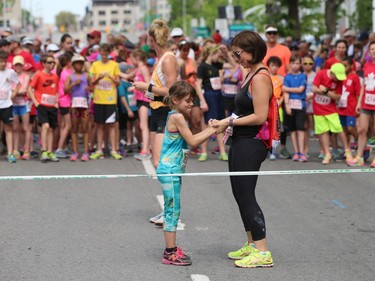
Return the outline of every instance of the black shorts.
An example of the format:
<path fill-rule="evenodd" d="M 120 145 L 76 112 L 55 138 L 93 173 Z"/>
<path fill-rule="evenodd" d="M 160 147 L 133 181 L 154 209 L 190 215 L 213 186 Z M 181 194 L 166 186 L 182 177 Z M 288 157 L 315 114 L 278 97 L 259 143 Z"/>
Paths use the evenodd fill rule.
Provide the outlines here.
<path fill-rule="evenodd" d="M 168 113 L 170 110 L 170 108 L 166 106 L 164 106 L 157 109 L 152 109 L 151 114 L 150 127 L 150 131 L 153 132 L 160 133 L 164 133 L 164 131 L 166 124 Z"/>
<path fill-rule="evenodd" d="M 11 106 L 7 108 L 1 108 L 0 111 L 0 120 L 5 124 L 12 124 L 13 120 L 13 106 Z"/>
<path fill-rule="evenodd" d="M 70 113 L 70 108 L 68 107 L 59 107 L 59 110 L 60 114 L 64 116 Z"/>
<path fill-rule="evenodd" d="M 50 128 L 54 129 L 57 128 L 58 124 L 58 109 L 54 107 L 48 107 L 41 105 L 40 104 L 37 108 L 37 115 L 39 124 L 42 125 L 46 123 L 48 123 L 50 127 Z"/>
<path fill-rule="evenodd" d="M 285 114 L 285 124 L 288 129 L 288 131 L 303 131 L 305 130 L 305 126 L 306 112 L 307 111 L 303 110 L 292 109 L 292 115 Z"/>
<path fill-rule="evenodd" d="M 29 118 L 29 124 L 34 124 L 34 122 L 36 119 L 36 115 L 30 115 Z"/>
<path fill-rule="evenodd" d="M 117 106 L 116 104 L 110 105 L 94 104 L 94 122 L 100 124 L 108 124 L 115 123 L 117 120 Z"/>
<path fill-rule="evenodd" d="M 137 100 L 136 104 L 139 109 L 141 106 L 146 106 L 144 107 L 150 108 L 149 103 L 149 102 L 138 100 Z"/>

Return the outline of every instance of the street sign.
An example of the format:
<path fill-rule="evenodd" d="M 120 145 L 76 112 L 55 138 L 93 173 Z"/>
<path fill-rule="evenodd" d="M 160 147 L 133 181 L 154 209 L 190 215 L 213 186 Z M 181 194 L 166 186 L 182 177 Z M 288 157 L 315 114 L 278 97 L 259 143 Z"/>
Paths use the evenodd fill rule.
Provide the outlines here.
<path fill-rule="evenodd" d="M 248 23 L 244 24 L 233 24 L 229 25 L 229 36 L 233 38 L 234 36 L 242 31 L 248 30 L 253 31 L 255 29 L 253 24 L 251 23 Z"/>

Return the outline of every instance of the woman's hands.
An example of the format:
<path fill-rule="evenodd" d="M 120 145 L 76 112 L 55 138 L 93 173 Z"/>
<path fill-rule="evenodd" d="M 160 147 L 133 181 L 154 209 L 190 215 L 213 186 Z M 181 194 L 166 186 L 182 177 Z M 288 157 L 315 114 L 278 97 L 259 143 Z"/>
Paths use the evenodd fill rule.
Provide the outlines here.
<path fill-rule="evenodd" d="M 209 127 L 216 129 L 215 133 L 217 134 L 222 133 L 225 131 L 229 124 L 228 123 L 228 118 L 220 120 L 213 119 L 210 119 L 208 123 Z"/>

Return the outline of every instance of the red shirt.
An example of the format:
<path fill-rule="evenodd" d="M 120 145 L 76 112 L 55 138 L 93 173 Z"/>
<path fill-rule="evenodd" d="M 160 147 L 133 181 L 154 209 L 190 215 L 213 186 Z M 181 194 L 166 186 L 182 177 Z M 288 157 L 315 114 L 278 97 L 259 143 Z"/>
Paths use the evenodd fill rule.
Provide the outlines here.
<path fill-rule="evenodd" d="M 367 110 L 375 110 L 375 64 L 371 62 L 366 62 L 363 67 L 364 77 L 364 95 L 363 95 L 361 108 Z"/>
<path fill-rule="evenodd" d="M 314 92 L 313 101 L 313 115 L 327 115 L 337 113 L 336 101 L 325 95 L 315 94 Z M 341 95 L 342 89 L 342 82 L 332 80 L 328 75 L 329 70 L 325 69 L 318 71 L 314 79 L 313 84 L 314 85 L 319 88 L 320 84 L 327 88 L 331 91 L 335 91 L 337 94 Z"/>
<path fill-rule="evenodd" d="M 36 64 L 31 54 L 25 51 L 21 51 L 21 52 L 16 55 L 17 54 L 14 54 L 10 53 L 7 60 L 7 68 L 13 68 L 13 61 L 14 57 L 18 55 L 23 57 L 24 61 L 24 65 L 23 69 L 26 71 L 35 71 L 36 69 Z"/>
<path fill-rule="evenodd" d="M 58 100 L 57 91 L 58 82 L 59 80 L 57 74 L 48 74 L 43 71 L 38 71 L 33 77 L 29 85 L 34 89 L 34 94 L 37 101 L 40 104 L 47 107 L 54 107 Z"/>
<path fill-rule="evenodd" d="M 355 73 L 353 72 L 348 75 L 347 74 L 347 78 L 343 83 L 342 93 L 340 99 L 338 103 L 338 111 L 339 115 L 346 116 L 351 116 L 355 117 L 356 115 L 355 108 L 356 110 L 357 100 L 360 93 L 361 87 L 359 76 Z"/>

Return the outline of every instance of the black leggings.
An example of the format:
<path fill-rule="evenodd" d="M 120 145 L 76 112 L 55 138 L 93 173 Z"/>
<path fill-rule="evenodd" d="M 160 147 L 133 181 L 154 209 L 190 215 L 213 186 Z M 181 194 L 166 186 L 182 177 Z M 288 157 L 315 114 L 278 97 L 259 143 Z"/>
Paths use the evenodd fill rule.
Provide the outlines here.
<path fill-rule="evenodd" d="M 256 200 L 255 191 L 258 176 L 231 176 L 230 178 L 234 197 L 238 205 L 243 223 L 246 231 L 250 231 L 252 235 L 253 240 L 256 241 L 266 238 L 266 233 L 265 220 L 262 212 Z M 259 171 L 261 164 L 266 158 L 268 153 L 262 140 L 260 140 L 249 138 L 234 138 L 229 151 L 229 171 Z"/>

